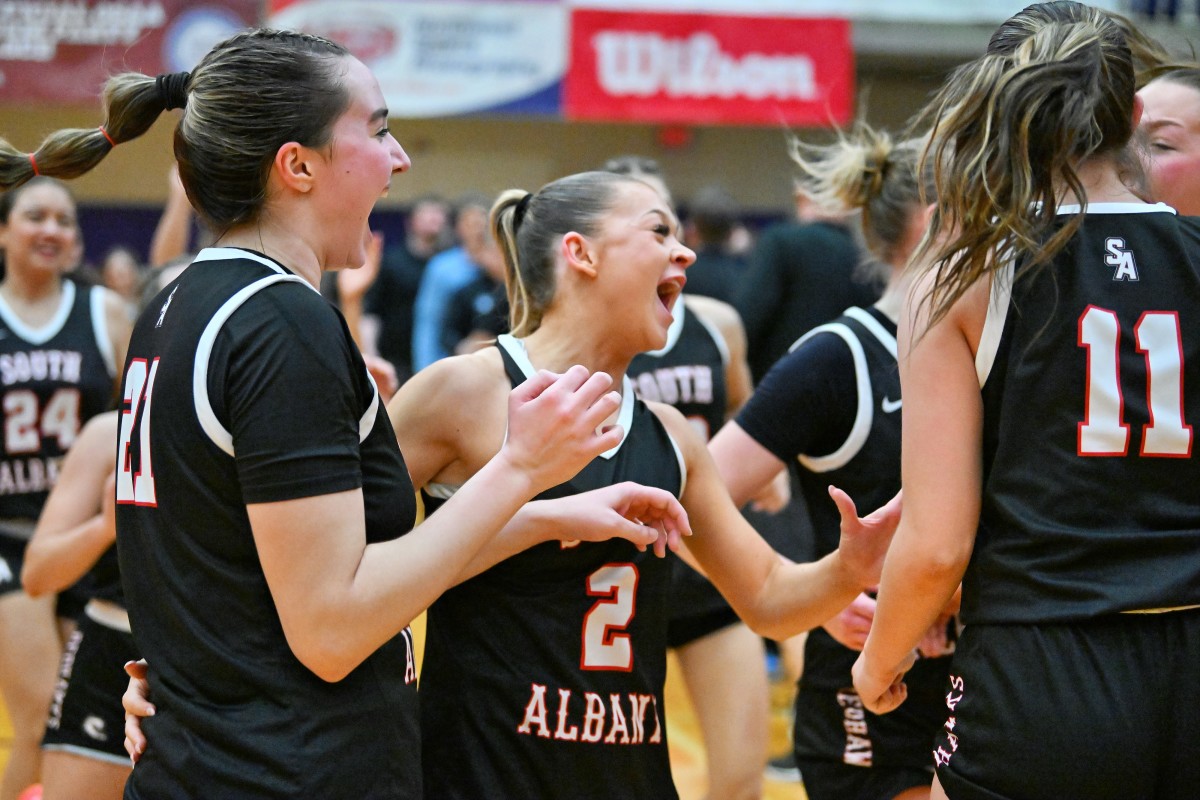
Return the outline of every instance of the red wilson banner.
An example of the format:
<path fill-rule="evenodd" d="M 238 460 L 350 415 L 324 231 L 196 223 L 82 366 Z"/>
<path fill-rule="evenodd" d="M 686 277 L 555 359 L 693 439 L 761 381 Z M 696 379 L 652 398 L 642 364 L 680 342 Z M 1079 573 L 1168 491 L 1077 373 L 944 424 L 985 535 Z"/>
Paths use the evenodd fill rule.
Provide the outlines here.
<path fill-rule="evenodd" d="M 685 124 L 720 124 L 820 126 L 849 122 L 852 112 L 854 70 L 849 21 L 843 19 L 607 11 L 577 9 L 572 13 L 570 61 L 564 87 L 564 112 L 567 119 Z"/>

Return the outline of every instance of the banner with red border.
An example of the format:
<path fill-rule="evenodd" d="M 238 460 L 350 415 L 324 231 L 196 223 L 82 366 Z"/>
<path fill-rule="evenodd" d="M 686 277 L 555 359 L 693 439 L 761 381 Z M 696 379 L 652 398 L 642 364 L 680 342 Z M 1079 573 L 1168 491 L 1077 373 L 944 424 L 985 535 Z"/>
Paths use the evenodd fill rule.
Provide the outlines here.
<path fill-rule="evenodd" d="M 686 13 L 665 13 L 576 9 L 572 10 L 570 59 L 564 84 L 564 114 L 566 119 L 677 124 L 828 126 L 832 123 L 845 124 L 852 118 L 854 69 L 849 21 L 836 18 L 772 17 Z"/>

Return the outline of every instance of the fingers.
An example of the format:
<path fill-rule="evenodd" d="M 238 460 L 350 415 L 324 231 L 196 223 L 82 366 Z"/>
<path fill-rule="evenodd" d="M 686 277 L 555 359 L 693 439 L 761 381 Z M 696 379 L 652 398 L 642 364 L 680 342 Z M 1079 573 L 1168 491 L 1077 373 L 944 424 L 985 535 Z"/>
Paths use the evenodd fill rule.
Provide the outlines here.
<path fill-rule="evenodd" d="M 902 680 L 891 685 L 880 697 L 869 703 L 864 698 L 864 705 L 875 714 L 883 714 L 891 712 L 901 705 L 907 698 L 907 686 Z"/>
<path fill-rule="evenodd" d="M 123 668 L 130 677 L 130 683 L 122 698 L 122 704 L 125 710 L 124 746 L 131 759 L 131 764 L 135 765 L 145 751 L 147 742 L 141 729 L 140 718 L 154 715 L 156 709 L 147 699 L 149 687 L 146 677 L 146 661 L 128 661 Z"/>
<path fill-rule="evenodd" d="M 855 503 L 846 492 L 834 486 L 830 485 L 828 488 L 828 493 L 838 509 L 843 527 L 848 523 L 856 523 L 858 519 L 857 511 Z"/>

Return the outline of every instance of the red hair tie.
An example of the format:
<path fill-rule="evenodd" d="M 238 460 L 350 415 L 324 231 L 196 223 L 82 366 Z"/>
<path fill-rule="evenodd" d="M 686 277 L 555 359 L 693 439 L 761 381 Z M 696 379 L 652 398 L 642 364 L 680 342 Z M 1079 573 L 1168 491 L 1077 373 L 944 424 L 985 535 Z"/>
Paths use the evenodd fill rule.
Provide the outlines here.
<path fill-rule="evenodd" d="M 97 127 L 112 147 L 116 147 L 118 145 L 109 134 L 103 125 Z"/>
<path fill-rule="evenodd" d="M 40 175 L 36 161 L 34 153 L 29 153 L 28 156 L 30 162 L 35 176 Z"/>

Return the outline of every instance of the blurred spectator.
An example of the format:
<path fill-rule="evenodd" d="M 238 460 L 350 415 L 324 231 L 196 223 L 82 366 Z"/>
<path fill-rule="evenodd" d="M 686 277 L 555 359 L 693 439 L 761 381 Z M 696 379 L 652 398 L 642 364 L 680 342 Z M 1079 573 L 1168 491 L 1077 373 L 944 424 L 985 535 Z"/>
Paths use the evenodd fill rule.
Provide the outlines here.
<path fill-rule="evenodd" d="M 622 155 L 611 158 L 600 167 L 600 171 L 632 176 L 648 183 L 656 189 L 668 203 L 674 206 L 674 201 L 670 192 L 666 185 L 664 176 L 660 166 L 656 160 L 647 157 L 635 155 Z"/>
<path fill-rule="evenodd" d="M 701 295 L 732 303 L 745 267 L 745 260 L 732 251 L 731 238 L 738 221 L 738 207 L 733 195 L 719 185 L 709 185 L 698 191 L 688 208 L 687 223 L 688 240 L 696 253 L 696 262 L 688 269 L 686 291 L 691 295 Z"/>
<path fill-rule="evenodd" d="M 427 264 L 415 301 L 412 339 L 412 368 L 414 372 L 453 353 L 443 345 L 443 333 L 448 305 L 455 292 L 470 282 L 479 273 L 479 267 L 471 260 L 470 251 L 480 249 L 487 232 L 490 203 L 487 197 L 478 193 L 471 193 L 459 199 L 455 206 L 454 226 L 458 244 L 432 257 Z"/>
<path fill-rule="evenodd" d="M 374 351 L 394 366 L 401 383 L 413 373 L 413 344 L 414 308 L 419 288 L 429 260 L 443 247 L 447 237 L 449 217 L 449 205 L 440 197 L 430 195 L 417 198 L 411 204 L 405 224 L 405 240 L 397 245 L 385 245 L 378 275 L 368 291 L 364 301 L 364 328 L 373 329 Z"/>
<path fill-rule="evenodd" d="M 756 384 L 799 337 L 811 329 L 835 318 L 850 306 L 870 306 L 879 296 L 879 287 L 856 277 L 855 273 L 863 254 L 845 218 L 821 211 L 802 191 L 795 194 L 797 219 L 770 226 L 761 234 L 733 302 L 742 317 L 746 329 L 751 370 Z"/>
<path fill-rule="evenodd" d="M 1179 8 L 1178 0 L 1132 0 L 1131 9 L 1135 14 L 1140 14 L 1150 17 L 1162 17 L 1169 21 L 1175 21 Z"/>
<path fill-rule="evenodd" d="M 141 287 L 143 280 L 143 267 L 139 264 L 136 254 L 127 246 L 119 245 L 110 249 L 103 258 L 100 268 L 100 278 L 103 285 L 114 292 L 128 305 L 131 320 L 136 318 Z"/>
<path fill-rule="evenodd" d="M 177 165 L 172 163 L 168 173 L 168 198 L 151 240 L 148 266 L 157 267 L 172 261 L 184 253 L 191 252 L 189 248 L 192 239 L 194 212 L 179 177 Z M 206 246 L 213 237 L 206 232 L 198 238 L 205 240 L 194 245 L 196 250 Z"/>
<path fill-rule="evenodd" d="M 502 251 L 489 230 L 478 250 L 471 253 L 472 260 L 481 268 L 476 277 L 454 294 L 448 306 L 443 337 L 443 347 L 457 354 L 473 352 L 509 330 L 509 308 L 505 284 L 505 266 Z"/>

